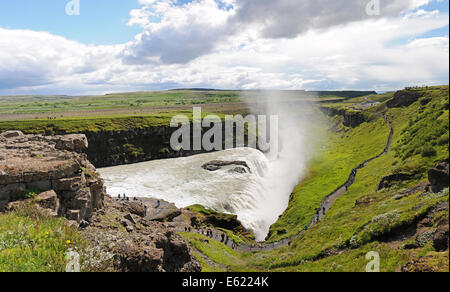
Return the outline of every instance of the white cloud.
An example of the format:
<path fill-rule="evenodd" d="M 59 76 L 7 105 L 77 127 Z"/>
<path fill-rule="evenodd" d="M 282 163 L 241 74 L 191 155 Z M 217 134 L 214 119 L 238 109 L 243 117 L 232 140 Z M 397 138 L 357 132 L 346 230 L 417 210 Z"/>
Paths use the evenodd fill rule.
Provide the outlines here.
<path fill-rule="evenodd" d="M 125 62 L 130 63 L 156 63 L 175 64 L 186 63 L 198 57 L 208 53 L 214 48 L 217 43 L 221 41 L 226 31 L 226 25 L 229 16 L 233 14 L 232 10 L 220 9 L 217 2 L 213 0 L 200 0 L 181 6 L 177 6 L 173 1 L 161 1 L 163 2 L 146 1 L 146 5 L 141 10 L 133 11 L 131 17 L 129 24 L 138 24 L 144 27 L 144 32 L 137 36 L 136 40 L 128 45 L 127 49 L 123 53 Z M 155 23 L 149 19 L 153 17 L 159 19 Z"/>
<path fill-rule="evenodd" d="M 448 83 L 448 36 L 432 37 L 422 37 L 424 33 L 448 25 L 448 14 L 417 9 L 388 17 L 344 22 L 324 29 L 322 24 L 310 27 L 306 31 L 293 28 L 285 32 L 290 38 L 276 38 L 280 35 L 268 35 L 267 26 L 258 24 L 262 16 L 253 21 L 248 20 L 238 31 L 234 26 L 230 28 L 230 23 L 235 23 L 240 11 L 230 7 L 244 4 L 245 0 L 228 0 L 219 5 L 214 0 L 199 0 L 186 5 L 180 5 L 170 0 L 159 1 L 140 0 L 144 8 L 131 14 L 130 25 L 141 25 L 144 32 L 127 44 L 115 46 L 89 46 L 47 33 L 24 30 L 0 29 L 0 94 L 49 93 L 68 94 L 89 94 L 119 91 L 150 90 L 180 87 L 208 87 L 238 89 L 373 89 L 382 90 L 393 89 L 408 85 L 428 83 Z M 391 9 L 402 12 L 404 7 L 415 8 L 428 1 L 406 1 L 409 6 L 401 5 Z"/>

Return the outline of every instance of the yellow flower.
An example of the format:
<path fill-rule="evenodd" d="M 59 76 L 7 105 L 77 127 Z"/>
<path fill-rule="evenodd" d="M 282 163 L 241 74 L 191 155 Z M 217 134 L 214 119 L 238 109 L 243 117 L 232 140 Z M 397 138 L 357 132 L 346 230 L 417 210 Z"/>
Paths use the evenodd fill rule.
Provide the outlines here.
<path fill-rule="evenodd" d="M 49 232 L 44 233 L 47 235 L 49 235 Z"/>
<path fill-rule="evenodd" d="M 71 244 L 71 241 L 69 240 L 66 241 L 67 244 Z"/>

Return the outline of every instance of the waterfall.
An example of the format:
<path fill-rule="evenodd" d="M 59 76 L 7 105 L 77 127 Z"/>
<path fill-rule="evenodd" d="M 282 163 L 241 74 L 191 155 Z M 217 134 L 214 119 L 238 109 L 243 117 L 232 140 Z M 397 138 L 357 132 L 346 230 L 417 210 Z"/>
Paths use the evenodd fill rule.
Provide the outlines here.
<path fill-rule="evenodd" d="M 187 157 L 162 160 L 98 169 L 105 181 L 108 193 L 113 196 L 124 193 L 131 197 L 149 197 L 161 199 L 175 203 L 177 207 L 182 208 L 195 204 L 199 204 L 217 211 L 236 215 L 245 227 L 253 232 L 258 240 L 264 240 L 270 226 L 277 219 L 268 215 L 266 203 L 274 201 L 268 198 L 267 186 L 265 179 L 270 172 L 270 162 L 263 153 L 257 150 L 248 148 L 239 148 Z M 224 161 L 245 161 L 250 169 L 245 173 L 233 171 L 236 165 L 229 165 L 215 171 L 209 171 L 202 168 L 204 164 L 215 160 Z"/>

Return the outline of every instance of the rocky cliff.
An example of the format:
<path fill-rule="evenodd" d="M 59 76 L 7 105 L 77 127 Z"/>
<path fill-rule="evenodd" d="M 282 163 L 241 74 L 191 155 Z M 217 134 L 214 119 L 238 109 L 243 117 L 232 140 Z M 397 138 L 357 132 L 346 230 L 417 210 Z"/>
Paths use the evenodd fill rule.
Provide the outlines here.
<path fill-rule="evenodd" d="M 369 116 L 364 113 L 365 112 L 351 110 L 349 109 L 341 109 L 330 107 L 321 107 L 320 110 L 327 115 L 332 117 L 338 115 L 343 117 L 343 125 L 347 127 L 351 127 L 354 128 L 370 120 Z"/>
<path fill-rule="evenodd" d="M 91 146 L 86 150 L 89 160 L 97 167 L 104 167 L 135 163 L 159 159 L 173 158 L 191 155 L 200 153 L 200 151 L 175 151 L 170 148 L 170 138 L 172 134 L 176 129 L 164 126 L 159 127 L 152 127 L 140 129 L 131 129 L 126 131 L 84 132 Z"/>
<path fill-rule="evenodd" d="M 52 191 L 46 195 L 55 194 L 53 210 L 56 214 L 77 222 L 89 219 L 94 211 L 102 207 L 105 191 L 102 179 L 96 174 L 94 166 L 88 160 L 86 155 L 82 153 L 88 146 L 87 138 L 83 135 L 72 135 L 47 137 L 35 135 L 25 135 L 18 131 L 11 131 L 0 134 L 0 211 L 5 210 L 11 202 L 31 199 L 43 192 Z"/>
<path fill-rule="evenodd" d="M 174 150 L 170 147 L 170 139 L 172 135 L 177 129 L 166 126 L 162 126 L 139 127 L 131 122 L 127 130 L 108 130 L 92 131 L 85 129 L 79 131 L 80 134 L 84 134 L 89 142 L 89 147 L 83 151 L 87 154 L 88 159 L 96 168 L 115 166 L 142 162 L 161 159 L 184 157 L 203 153 L 207 151 L 184 150 L 182 149 L 178 151 Z M 71 130 L 60 128 L 55 126 L 51 131 L 45 131 L 47 136 L 58 135 L 63 136 L 71 133 Z M 203 133 L 207 132 L 209 128 L 203 128 Z M 24 131 L 30 134 L 35 133 L 32 131 Z"/>
<path fill-rule="evenodd" d="M 397 91 L 394 95 L 394 97 L 385 104 L 390 108 L 407 107 L 419 100 L 420 98 L 424 97 L 426 93 L 422 91 L 412 90 L 400 90 L 402 91 Z"/>
<path fill-rule="evenodd" d="M 44 136 L 36 135 L 26 135 L 18 131 L 10 131 L 0 134 L 0 212 L 17 210 L 27 204 L 52 217 L 65 217 L 67 224 L 77 228 L 90 242 L 93 247 L 100 249 L 102 253 L 113 254 L 113 263 L 103 269 L 114 271 L 133 272 L 197 272 L 201 271 L 200 263 L 193 257 L 191 248 L 177 232 L 179 223 L 172 223 L 170 227 L 164 222 L 171 221 L 182 213 L 174 205 L 165 202 L 158 208 L 153 207 L 156 203 L 151 199 L 141 201 L 126 199 L 116 200 L 107 195 L 102 180 L 84 152 L 88 150 L 88 141 L 85 135 Z"/>

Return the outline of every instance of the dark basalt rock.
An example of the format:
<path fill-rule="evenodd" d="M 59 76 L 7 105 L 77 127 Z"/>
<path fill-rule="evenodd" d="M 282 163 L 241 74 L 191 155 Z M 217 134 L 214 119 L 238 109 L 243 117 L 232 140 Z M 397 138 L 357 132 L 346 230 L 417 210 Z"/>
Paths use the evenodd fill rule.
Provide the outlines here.
<path fill-rule="evenodd" d="M 434 247 L 436 251 L 444 251 L 448 249 L 449 245 L 449 226 L 447 221 L 446 223 L 439 226 L 438 227 L 434 234 L 432 239 L 433 241 L 433 247 Z"/>
<path fill-rule="evenodd" d="M 383 190 L 381 189 L 389 188 L 395 185 L 396 183 L 409 180 L 413 178 L 414 176 L 413 174 L 403 173 L 397 173 L 399 174 L 394 174 L 384 177 L 380 183 L 379 182 L 378 190 Z"/>
<path fill-rule="evenodd" d="M 441 163 L 440 163 L 433 168 L 428 171 L 428 176 L 431 186 L 432 191 L 436 193 L 440 192 L 444 189 L 448 187 L 449 187 L 449 163 L 448 158 L 447 160 Z"/>
<path fill-rule="evenodd" d="M 236 167 L 236 168 L 229 170 L 229 173 L 241 174 L 245 174 L 248 173 L 247 169 L 243 167 Z"/>
<path fill-rule="evenodd" d="M 223 161 L 215 160 L 202 165 L 202 168 L 209 171 L 216 171 L 226 166 L 234 165 L 239 166 L 235 168 L 232 170 L 238 173 L 246 173 L 248 171 L 247 170 L 251 173 L 250 167 L 248 166 L 247 162 L 243 161 Z M 242 171 L 246 171 L 246 172 L 244 172 Z"/>
<path fill-rule="evenodd" d="M 395 93 L 393 99 L 390 100 L 386 103 L 389 108 L 407 107 L 419 100 L 420 98 L 424 96 L 425 93 L 420 91 L 412 90 L 402 90 Z"/>
<path fill-rule="evenodd" d="M 341 115 L 344 118 L 343 123 L 344 126 L 353 128 L 357 127 L 363 123 L 369 121 L 369 117 L 362 112 L 357 111 L 353 111 L 346 109 L 340 109 L 328 107 L 320 107 L 321 111 L 325 113 L 326 115 L 331 116 Z"/>

